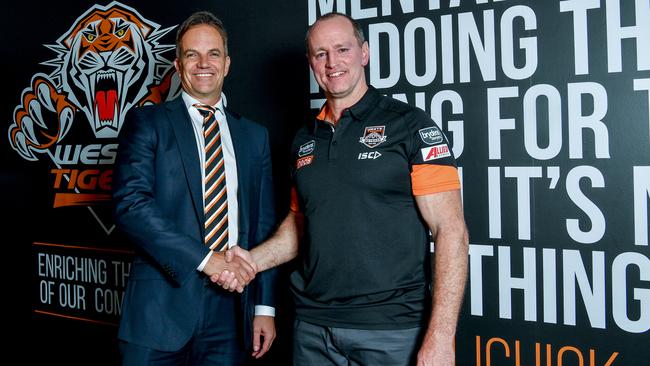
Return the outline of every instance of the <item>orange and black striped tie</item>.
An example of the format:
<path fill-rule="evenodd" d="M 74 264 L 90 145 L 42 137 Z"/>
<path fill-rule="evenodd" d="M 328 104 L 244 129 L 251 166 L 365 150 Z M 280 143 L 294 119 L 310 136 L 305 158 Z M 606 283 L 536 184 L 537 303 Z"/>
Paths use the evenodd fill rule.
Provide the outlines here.
<path fill-rule="evenodd" d="M 205 244 L 215 251 L 219 251 L 227 248 L 228 240 L 228 208 L 226 184 L 226 177 L 222 147 L 220 130 L 215 116 L 216 110 L 211 106 L 200 104 L 193 104 L 203 117 L 203 125 L 205 161 L 204 165 L 205 171 L 204 186 Z"/>

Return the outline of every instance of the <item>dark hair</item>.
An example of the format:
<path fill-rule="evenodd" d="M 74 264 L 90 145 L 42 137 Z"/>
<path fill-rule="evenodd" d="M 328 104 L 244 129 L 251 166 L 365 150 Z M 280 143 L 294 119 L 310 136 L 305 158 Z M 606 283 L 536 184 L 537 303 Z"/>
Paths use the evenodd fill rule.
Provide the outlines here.
<path fill-rule="evenodd" d="M 222 38 L 224 43 L 224 50 L 226 55 L 228 56 L 227 33 L 222 21 L 209 11 L 200 11 L 192 14 L 179 26 L 176 36 L 176 54 L 178 58 L 180 58 L 181 46 L 181 40 L 185 33 L 192 27 L 205 24 L 206 25 L 212 26 L 218 31 Z"/>
<path fill-rule="evenodd" d="M 320 21 L 331 19 L 337 17 L 342 17 L 348 20 L 351 24 L 353 28 L 355 37 L 361 47 L 365 41 L 364 33 L 360 24 L 355 20 L 351 17 L 345 14 L 337 12 L 331 12 L 320 16 L 308 29 L 306 33 L 305 40 L 305 45 L 307 53 L 309 53 L 309 37 L 313 28 Z"/>

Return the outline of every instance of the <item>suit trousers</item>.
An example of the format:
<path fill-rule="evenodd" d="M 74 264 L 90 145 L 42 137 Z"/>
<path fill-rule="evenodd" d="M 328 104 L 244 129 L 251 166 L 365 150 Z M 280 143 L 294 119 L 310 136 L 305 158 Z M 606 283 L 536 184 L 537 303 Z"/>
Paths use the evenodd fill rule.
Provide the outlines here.
<path fill-rule="evenodd" d="M 242 332 L 237 309 L 239 302 L 239 295 L 225 291 L 211 283 L 206 279 L 202 295 L 202 305 L 194 333 L 188 342 L 180 350 L 172 352 L 165 352 L 122 341 L 119 345 L 123 366 L 191 366 L 195 365 L 234 366 L 242 365 L 246 359 L 242 343 Z"/>
<path fill-rule="evenodd" d="M 318 325 L 295 319 L 294 328 L 293 366 L 325 365 L 348 366 L 407 366 L 415 364 L 421 336 L 421 327 L 405 329 L 385 330 L 371 330 L 330 327 Z"/>

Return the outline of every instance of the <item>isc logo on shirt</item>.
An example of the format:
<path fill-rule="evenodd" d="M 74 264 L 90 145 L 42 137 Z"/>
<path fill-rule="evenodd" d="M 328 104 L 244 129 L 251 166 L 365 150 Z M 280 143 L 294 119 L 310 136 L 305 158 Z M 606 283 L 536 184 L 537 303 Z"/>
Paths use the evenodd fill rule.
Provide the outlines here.
<path fill-rule="evenodd" d="M 374 152 L 363 152 L 358 154 L 358 160 L 365 160 L 369 159 L 373 160 L 378 158 L 383 155 L 381 154 L 377 151 L 372 151 Z"/>
<path fill-rule="evenodd" d="M 429 161 L 451 156 L 451 153 L 447 144 L 441 144 L 421 149 L 422 156 L 424 161 Z"/>

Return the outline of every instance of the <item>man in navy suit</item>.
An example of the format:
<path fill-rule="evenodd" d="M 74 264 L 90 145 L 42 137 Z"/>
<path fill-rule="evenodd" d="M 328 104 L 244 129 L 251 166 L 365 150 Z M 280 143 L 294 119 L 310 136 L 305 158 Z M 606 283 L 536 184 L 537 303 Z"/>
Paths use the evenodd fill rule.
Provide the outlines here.
<path fill-rule="evenodd" d="M 230 65 L 226 32 L 221 21 L 209 12 L 199 12 L 190 16 L 178 29 L 175 66 L 182 80 L 183 96 L 164 104 L 135 109 L 127 117 L 119 138 L 119 147 L 113 180 L 114 213 L 116 224 L 134 244 L 136 251 L 124 300 L 118 337 L 124 365 L 238 365 L 244 362 L 247 350 L 252 346 L 252 356 L 258 358 L 267 352 L 275 336 L 273 286 L 275 274 L 264 272 L 255 278 L 256 266 L 243 260 L 226 263 L 222 252 L 206 244 L 213 229 L 208 227 L 208 197 L 213 188 L 208 184 L 206 155 L 213 155 L 205 150 L 211 143 L 203 129 L 209 123 L 218 125 L 220 176 L 226 175 L 219 183 L 223 190 L 218 229 L 225 248 L 236 245 L 249 250 L 271 234 L 275 223 L 270 152 L 267 132 L 264 127 L 225 109 L 221 90 Z M 241 286 L 231 293 L 211 283 L 208 277 L 227 269 L 236 275 Z"/>

